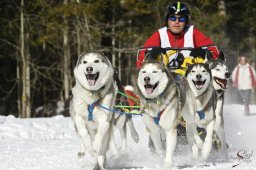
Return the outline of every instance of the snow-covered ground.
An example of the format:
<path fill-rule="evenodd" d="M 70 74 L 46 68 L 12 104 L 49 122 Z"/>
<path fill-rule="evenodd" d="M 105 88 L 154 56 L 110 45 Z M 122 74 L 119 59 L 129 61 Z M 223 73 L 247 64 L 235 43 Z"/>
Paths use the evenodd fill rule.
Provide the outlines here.
<path fill-rule="evenodd" d="M 12 116 L 0 116 L 0 170 L 85 170 L 92 169 L 94 160 L 89 155 L 84 158 L 78 158 L 77 153 L 79 149 L 79 142 L 74 129 L 72 119 L 59 116 L 49 118 L 19 119 Z M 202 166 L 185 166 L 189 165 L 191 153 L 190 148 L 186 145 L 182 145 L 179 141 L 175 152 L 174 165 L 173 169 L 185 169 L 189 170 L 200 169 L 221 169 L 225 170 L 234 169 L 246 169 L 251 170 L 256 168 L 256 116 L 243 116 L 243 105 L 225 105 L 224 110 L 225 126 L 227 141 L 229 145 L 229 153 L 230 161 L 222 163 L 218 162 L 214 163 L 209 161 Z M 115 156 L 108 152 L 108 169 L 135 169 L 141 167 L 136 169 L 150 170 L 158 170 L 163 169 L 162 162 L 163 159 L 157 155 L 152 155 L 147 147 L 148 137 L 145 127 L 140 116 L 133 118 L 135 125 L 140 137 L 140 142 L 137 144 L 133 142 L 128 132 L 128 152 Z M 120 144 L 119 134 L 117 130 L 115 131 L 117 144 Z M 256 113 L 256 104 L 251 107 L 252 112 Z M 233 169 L 231 166 L 241 163 Z M 237 157 L 238 152 L 241 157 Z"/>

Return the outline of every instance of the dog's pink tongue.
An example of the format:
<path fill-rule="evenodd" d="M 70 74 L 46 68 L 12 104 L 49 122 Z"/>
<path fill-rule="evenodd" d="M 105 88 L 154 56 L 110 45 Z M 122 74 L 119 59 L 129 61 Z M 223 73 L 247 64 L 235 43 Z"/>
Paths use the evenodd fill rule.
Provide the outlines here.
<path fill-rule="evenodd" d="M 195 88 L 200 89 L 204 86 L 200 84 L 198 85 L 195 86 L 197 87 Z"/>
<path fill-rule="evenodd" d="M 93 86 L 95 84 L 95 80 L 88 80 L 88 84 L 91 86 Z"/>
<path fill-rule="evenodd" d="M 147 94 L 151 94 L 153 92 L 153 88 L 145 88 L 145 90 Z"/>

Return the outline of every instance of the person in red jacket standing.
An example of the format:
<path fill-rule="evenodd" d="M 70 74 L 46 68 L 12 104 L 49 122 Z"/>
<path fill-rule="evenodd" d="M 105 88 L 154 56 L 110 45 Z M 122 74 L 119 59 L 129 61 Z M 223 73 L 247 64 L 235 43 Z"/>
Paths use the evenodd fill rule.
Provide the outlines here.
<path fill-rule="evenodd" d="M 211 51 L 213 60 L 214 59 L 218 58 L 219 52 L 217 48 L 214 44 L 212 40 L 206 36 L 196 28 L 192 25 L 189 25 L 190 13 L 188 7 L 184 4 L 180 2 L 171 3 L 167 8 L 165 15 L 165 26 L 161 28 L 148 38 L 146 42 L 143 47 L 147 47 L 158 46 L 163 48 L 170 47 L 178 48 L 189 47 L 195 48 L 203 46 L 212 45 L 212 46 L 207 47 L 209 51 Z M 136 64 L 137 68 L 140 68 L 144 60 L 144 55 L 139 55 L 138 59 Z M 189 55 L 189 51 L 183 51 L 184 58 Z M 174 55 L 169 57 L 169 62 L 173 60 Z"/>

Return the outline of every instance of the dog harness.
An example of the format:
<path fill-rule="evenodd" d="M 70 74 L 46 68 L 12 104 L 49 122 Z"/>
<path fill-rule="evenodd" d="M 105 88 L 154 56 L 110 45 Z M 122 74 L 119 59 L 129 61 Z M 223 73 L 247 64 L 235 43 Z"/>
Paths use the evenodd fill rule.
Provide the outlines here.
<path fill-rule="evenodd" d="M 153 117 L 153 119 L 155 123 L 155 124 L 159 125 L 159 121 L 161 116 L 165 109 L 164 109 L 158 113 L 156 117 Z"/>
<path fill-rule="evenodd" d="M 200 118 L 200 120 L 204 119 L 205 118 L 205 114 L 204 110 L 200 111 L 196 111 L 198 114 Z"/>
<path fill-rule="evenodd" d="M 158 125 L 159 125 L 160 118 L 162 114 L 166 108 L 165 106 L 162 110 L 157 113 L 157 116 L 153 117 L 155 116 L 149 116 L 153 118 L 151 119 L 153 119 L 155 124 Z M 161 103 L 160 102 L 158 98 L 157 100 L 153 99 L 146 99 L 147 103 L 146 101 L 146 105 L 145 108 L 149 108 L 149 103 L 147 102 L 155 102 L 156 101 L 157 104 Z"/>
<path fill-rule="evenodd" d="M 88 115 L 88 121 L 93 121 L 93 112 L 96 105 L 98 105 L 98 104 L 100 100 L 99 98 L 98 100 L 97 100 L 91 104 L 87 105 Z"/>
<path fill-rule="evenodd" d="M 164 107 L 161 107 L 159 113 L 158 111 L 157 116 L 153 117 L 155 116 L 151 116 L 153 119 L 155 124 L 158 125 L 159 125 L 160 118 L 163 113 L 167 107 L 168 106 L 168 102 L 169 103 L 174 99 L 174 95 L 173 97 L 166 102 L 165 101 Z M 155 102 L 155 100 L 157 104 L 161 104 L 160 103 L 159 97 L 156 101 L 156 99 L 146 99 L 147 103 L 146 101 L 146 108 L 149 108 L 149 106 L 148 102 Z M 159 96 L 161 96 L 165 93 L 163 93 Z"/>
<path fill-rule="evenodd" d="M 208 107 L 208 105 L 206 105 L 204 109 L 200 111 L 196 111 L 200 119 L 201 120 L 205 118 L 205 111 Z"/>

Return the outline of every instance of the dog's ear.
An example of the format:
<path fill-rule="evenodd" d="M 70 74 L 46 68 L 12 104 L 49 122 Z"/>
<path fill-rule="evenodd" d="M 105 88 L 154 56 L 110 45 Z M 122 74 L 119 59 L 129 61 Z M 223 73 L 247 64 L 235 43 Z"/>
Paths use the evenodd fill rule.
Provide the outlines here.
<path fill-rule="evenodd" d="M 112 66 L 112 64 L 108 58 L 104 53 L 97 53 L 102 56 L 103 60 L 101 61 L 104 62 L 111 66 Z"/>
<path fill-rule="evenodd" d="M 81 64 L 83 58 L 86 53 L 87 52 L 83 52 L 83 54 L 82 52 L 78 58 L 76 65 L 76 67 L 80 64 Z"/>
<path fill-rule="evenodd" d="M 215 64 L 214 59 L 211 58 L 204 63 L 207 64 L 211 70 L 214 66 L 214 62 Z"/>
<path fill-rule="evenodd" d="M 220 51 L 220 52 L 217 59 L 220 59 L 222 61 L 226 61 L 223 51 Z"/>
<path fill-rule="evenodd" d="M 203 64 L 205 69 L 206 69 L 208 73 L 210 73 L 211 78 L 212 77 L 211 72 L 210 65 L 206 63 Z"/>
<path fill-rule="evenodd" d="M 186 74 L 185 72 L 185 76 L 186 78 L 188 74 L 192 69 L 193 65 L 189 64 L 187 67 Z"/>

